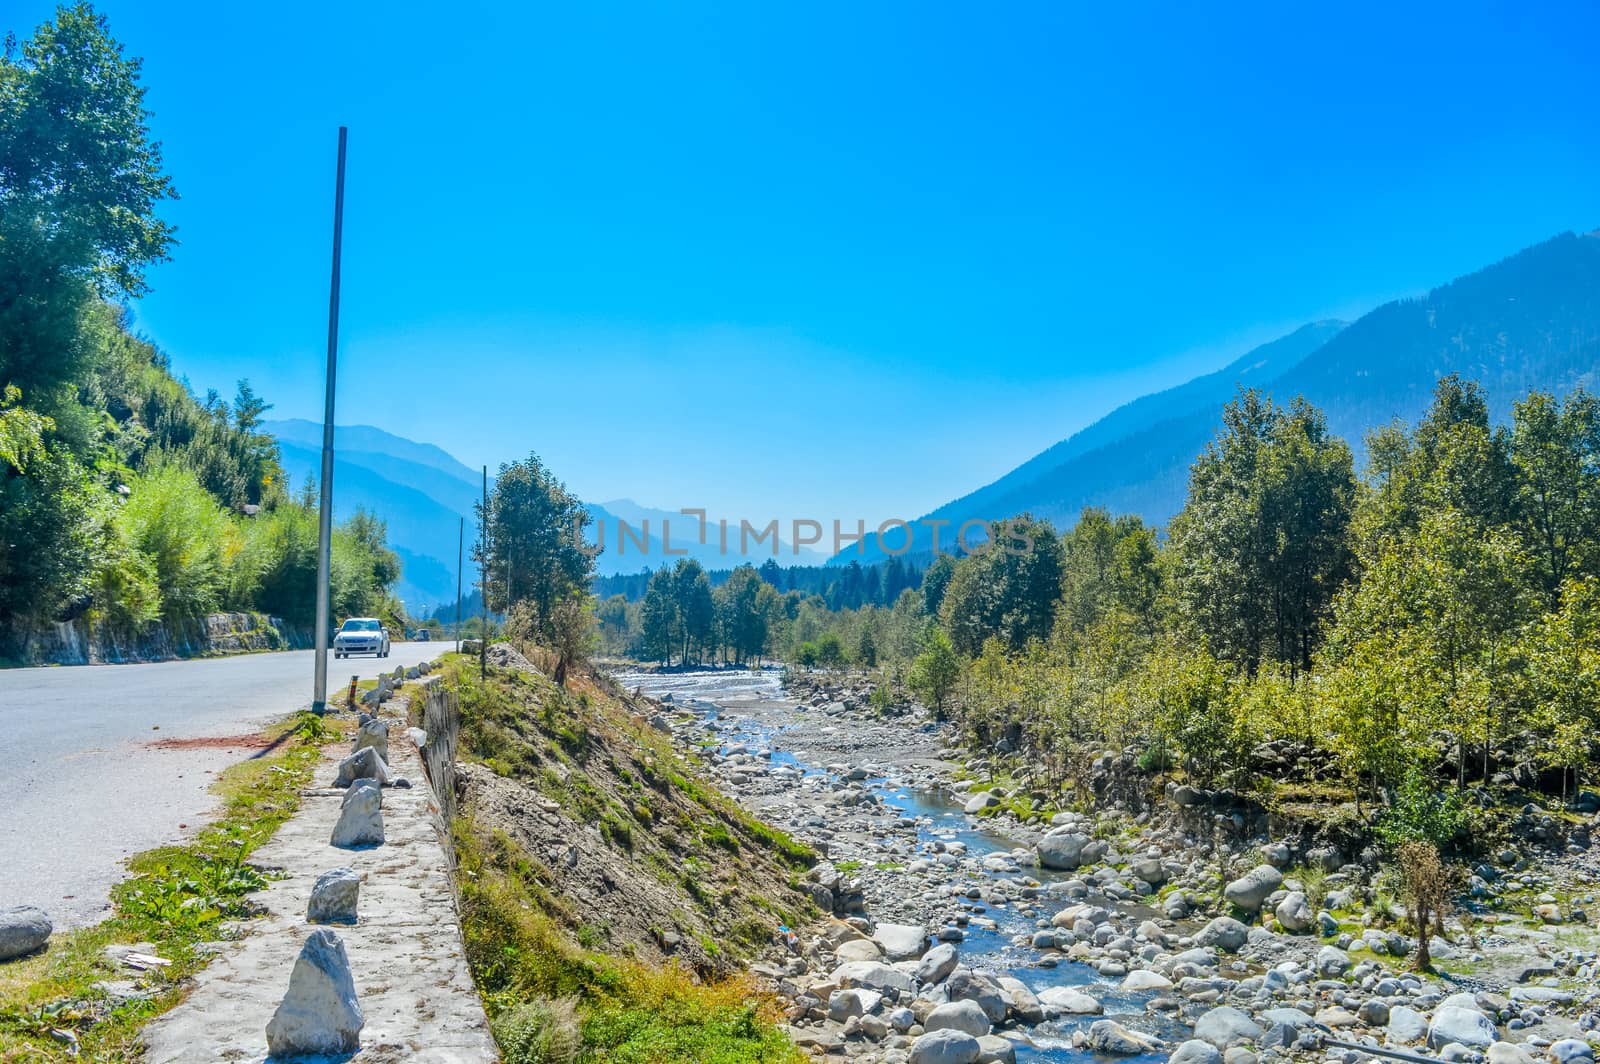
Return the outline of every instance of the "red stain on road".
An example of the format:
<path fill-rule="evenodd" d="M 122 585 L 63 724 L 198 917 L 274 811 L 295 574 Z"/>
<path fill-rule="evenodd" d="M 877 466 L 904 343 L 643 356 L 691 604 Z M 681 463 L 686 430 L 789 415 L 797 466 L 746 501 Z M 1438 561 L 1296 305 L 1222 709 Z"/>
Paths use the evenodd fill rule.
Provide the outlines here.
<path fill-rule="evenodd" d="M 272 745 L 272 741 L 257 734 L 247 735 L 160 739 L 142 744 L 146 748 L 169 750 L 194 749 L 232 749 L 236 748 L 261 749 Z"/>

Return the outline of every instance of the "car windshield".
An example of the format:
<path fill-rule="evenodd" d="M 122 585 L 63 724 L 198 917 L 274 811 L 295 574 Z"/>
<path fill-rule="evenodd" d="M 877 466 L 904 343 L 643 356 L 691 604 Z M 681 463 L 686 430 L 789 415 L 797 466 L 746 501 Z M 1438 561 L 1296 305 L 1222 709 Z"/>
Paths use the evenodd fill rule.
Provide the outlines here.
<path fill-rule="evenodd" d="M 352 619 L 345 622 L 341 630 L 347 632 L 377 632 L 380 628 L 380 622 L 376 620 L 360 620 Z"/>

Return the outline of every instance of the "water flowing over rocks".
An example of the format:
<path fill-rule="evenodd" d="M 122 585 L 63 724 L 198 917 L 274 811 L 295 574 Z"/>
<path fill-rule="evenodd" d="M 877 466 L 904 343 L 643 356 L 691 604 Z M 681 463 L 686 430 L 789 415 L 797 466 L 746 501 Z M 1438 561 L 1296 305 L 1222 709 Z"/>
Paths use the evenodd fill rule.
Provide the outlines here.
<path fill-rule="evenodd" d="M 882 715 L 870 705 L 866 683 L 830 674 L 794 674 L 785 688 L 777 672 L 624 673 L 619 682 L 663 699 L 647 724 L 703 755 L 720 786 L 753 813 L 813 845 L 824 857 L 801 884 L 825 915 L 782 963 L 755 967 L 777 989 L 796 1042 L 823 1059 L 899 1064 L 961 1061 L 1080 1062 L 1085 1054 L 1187 1064 L 1269 1064 L 1294 1059 L 1363 1064 L 1372 1054 L 1324 1045 L 1329 1038 L 1374 1050 L 1394 1046 L 1435 1059 L 1497 1064 L 1593 1064 L 1589 1040 L 1600 1026 L 1600 957 L 1591 946 L 1512 934 L 1493 922 L 1473 929 L 1455 922 L 1433 941 L 1434 957 L 1497 972 L 1497 951 L 1520 950 L 1527 981 L 1459 983 L 1410 971 L 1415 940 L 1400 933 L 1374 878 L 1375 863 L 1342 838 L 1274 832 L 1269 818 L 1238 795 L 1172 783 L 1150 803 L 1111 799 L 1133 759 L 1112 753 L 1097 760 L 1084 783 L 1094 803 L 1060 808 L 1061 793 L 1027 781 L 1014 764 L 958 750 L 954 733 L 922 710 Z M 1478 877 L 1489 892 L 1534 872 L 1508 861 Z M 1552 894 L 1548 903 L 1565 922 L 1593 900 Z"/>

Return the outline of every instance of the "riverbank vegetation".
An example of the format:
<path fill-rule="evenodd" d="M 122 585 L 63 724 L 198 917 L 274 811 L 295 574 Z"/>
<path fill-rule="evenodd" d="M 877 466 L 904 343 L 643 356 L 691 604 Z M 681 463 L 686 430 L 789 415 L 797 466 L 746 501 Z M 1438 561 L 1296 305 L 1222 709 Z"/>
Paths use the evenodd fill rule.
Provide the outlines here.
<path fill-rule="evenodd" d="M 1172 765 L 1202 787 L 1268 787 L 1263 743 L 1333 758 L 1347 798 L 1371 807 L 1407 793 L 1407 781 L 1424 781 L 1417 794 L 1488 781 L 1571 797 L 1585 780 L 1600 719 L 1600 403 L 1586 393 L 1526 396 L 1506 425 L 1495 425 L 1478 387 L 1447 377 L 1417 427 L 1385 426 L 1368 436 L 1366 471 L 1358 477 L 1349 445 L 1329 434 L 1317 410 L 1246 391 L 1227 407 L 1218 436 L 1192 466 L 1187 503 L 1166 532 L 1092 508 L 1062 535 L 1036 522 L 1033 556 L 992 551 L 934 566 L 924 581 L 919 649 L 876 637 L 877 665 L 956 719 L 977 746 L 1025 750 L 1052 778 L 1063 779 L 1085 752 L 1132 749 L 1149 765 Z M 825 620 L 823 633 L 848 651 L 866 631 L 894 629 L 893 613 L 876 611 L 867 619 L 841 612 Z M 1467 821 L 1439 819 L 1453 833 Z"/>
<path fill-rule="evenodd" d="M 1332 769 L 1324 783 L 1367 812 L 1407 794 L 1493 782 L 1571 798 L 1586 781 L 1600 719 L 1600 403 L 1586 393 L 1529 395 L 1498 425 L 1476 385 L 1453 377 L 1440 381 L 1430 410 L 1417 426 L 1383 425 L 1368 436 L 1360 474 L 1349 443 L 1330 434 L 1316 408 L 1246 390 L 1226 407 L 1215 440 L 1192 466 L 1186 504 L 1166 530 L 1091 507 L 1066 531 L 1023 516 L 1033 549 L 939 558 L 889 605 L 833 610 L 823 597 L 783 591 L 746 566 L 714 588 L 692 560 L 654 574 L 640 603 L 609 597 L 595 607 L 604 648 L 664 663 L 782 659 L 794 665 L 866 669 L 878 674 L 882 705 L 916 697 L 956 721 L 977 747 L 1024 751 L 1047 779 L 1065 780 L 1098 752 L 1131 750 L 1149 767 L 1171 767 L 1201 787 L 1270 788 L 1283 748 Z M 1467 818 L 1426 818 L 1409 835 L 1464 831 Z"/>
<path fill-rule="evenodd" d="M 212 610 L 259 610 L 303 630 L 312 624 L 317 534 L 314 491 L 285 484 L 276 443 L 260 426 L 269 405 L 243 380 L 231 404 L 212 391 L 199 398 L 172 375 L 166 356 L 135 334 L 127 303 L 147 291 L 146 271 L 170 257 L 177 234 L 159 211 L 176 193 L 149 127 L 138 60 L 125 56 L 101 17 L 83 4 L 62 8 L 28 40 L 0 55 L 0 348 L 0 655 L 51 622 L 85 621 L 132 637 L 157 624 L 174 634 L 191 630 Z M 386 547 L 383 523 L 358 513 L 340 526 L 334 540 L 333 593 L 336 614 L 400 613 L 388 590 L 400 574 L 398 557 Z"/>

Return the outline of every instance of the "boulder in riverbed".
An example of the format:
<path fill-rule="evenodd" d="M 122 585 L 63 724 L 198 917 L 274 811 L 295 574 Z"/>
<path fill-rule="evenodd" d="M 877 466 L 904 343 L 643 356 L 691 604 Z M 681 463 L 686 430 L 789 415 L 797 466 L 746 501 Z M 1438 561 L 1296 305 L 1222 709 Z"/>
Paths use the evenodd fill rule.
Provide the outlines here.
<path fill-rule="evenodd" d="M 1267 898 L 1282 885 L 1283 877 L 1281 871 L 1269 864 L 1261 864 L 1241 877 L 1229 883 L 1224 890 L 1224 897 L 1232 905 L 1250 912 L 1258 911 Z"/>
<path fill-rule="evenodd" d="M 1040 1002 L 1048 1014 L 1085 1015 L 1098 1015 L 1104 1013 L 1103 1005 L 1098 999 L 1076 987 L 1068 986 L 1051 986 L 1037 993 Z"/>
<path fill-rule="evenodd" d="M 1207 1042 L 1197 1039 L 1191 1039 L 1180 1044 L 1168 1058 L 1168 1064 L 1223 1064 L 1223 1055 L 1218 1049 Z"/>
<path fill-rule="evenodd" d="M 992 1027 L 989 1018 L 977 1001 L 961 1000 L 940 1004 L 931 1011 L 923 1024 L 927 1031 L 950 1029 L 961 1031 L 975 1038 L 988 1034 Z"/>
<path fill-rule="evenodd" d="M 1287 931 L 1295 933 L 1303 932 L 1311 928 L 1315 918 L 1306 895 L 1300 891 L 1292 891 L 1276 906 L 1276 914 L 1279 924 Z"/>
<path fill-rule="evenodd" d="M 1493 1022 L 1482 1011 L 1457 1005 L 1441 1005 L 1435 1010 L 1428 1029 L 1427 1039 L 1429 1047 L 1438 1050 L 1450 1043 L 1457 1043 L 1475 1049 L 1485 1049 L 1498 1040 L 1498 1033 Z"/>
<path fill-rule="evenodd" d="M 1114 1021 L 1102 1019 L 1094 1022 L 1090 1027 L 1085 1040 L 1086 1047 L 1095 1052 L 1120 1056 L 1134 1056 L 1155 1051 L 1160 1046 L 1155 1040 L 1147 1036 L 1130 1030 Z"/>
<path fill-rule="evenodd" d="M 1088 836 L 1067 828 L 1057 828 L 1046 834 L 1036 845 L 1036 860 L 1041 867 L 1059 870 L 1075 870 L 1082 862 L 1083 851 L 1091 840 Z"/>
<path fill-rule="evenodd" d="M 912 1042 L 909 1054 L 909 1064 L 976 1064 L 983 1051 L 977 1038 L 958 1030 L 946 1028 L 925 1033 Z"/>
<path fill-rule="evenodd" d="M 928 950 L 921 959 L 916 974 L 916 981 L 925 987 L 937 984 L 949 976 L 959 962 L 959 955 L 955 946 L 945 943 Z"/>
<path fill-rule="evenodd" d="M 1217 917 L 1205 925 L 1193 938 L 1196 945 L 1204 947 L 1212 946 L 1230 953 L 1236 952 L 1245 944 L 1250 930 L 1239 921 L 1230 917 Z"/>
<path fill-rule="evenodd" d="M 927 944 L 928 937 L 925 929 L 917 925 L 889 924 L 879 924 L 872 934 L 872 938 L 879 946 L 891 962 L 914 959 L 922 955 Z"/>
<path fill-rule="evenodd" d="M 1223 1050 L 1242 1043 L 1260 1041 L 1263 1031 L 1243 1010 L 1229 1006 L 1218 1006 L 1201 1016 L 1194 1029 L 1194 1038 L 1207 1042 Z"/>

